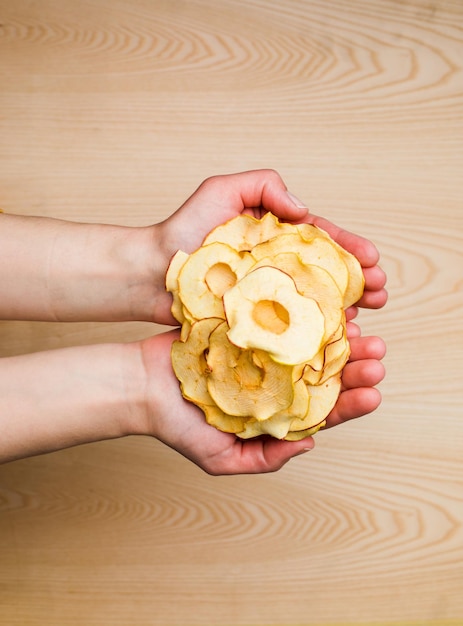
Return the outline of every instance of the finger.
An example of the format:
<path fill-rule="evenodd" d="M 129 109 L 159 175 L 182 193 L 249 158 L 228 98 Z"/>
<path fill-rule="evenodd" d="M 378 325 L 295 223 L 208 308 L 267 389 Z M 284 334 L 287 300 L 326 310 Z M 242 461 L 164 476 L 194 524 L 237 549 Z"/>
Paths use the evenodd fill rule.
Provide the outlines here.
<path fill-rule="evenodd" d="M 370 359 L 382 360 L 386 353 L 386 345 L 382 338 L 375 336 L 369 336 L 365 337 L 354 337 L 348 342 L 350 343 L 351 353 L 349 358 L 349 362 L 361 360 Z"/>
<path fill-rule="evenodd" d="M 342 384 L 344 389 L 351 389 L 365 387 L 373 387 L 380 383 L 384 378 L 385 374 L 385 368 L 382 362 L 376 359 L 361 359 L 361 360 L 349 362 L 344 368 L 342 375 Z"/>
<path fill-rule="evenodd" d="M 307 214 L 307 208 L 291 194 L 288 193 L 286 186 L 278 172 L 270 169 L 262 169 L 212 177 L 203 182 L 197 192 L 197 199 L 206 202 L 210 201 L 216 209 L 230 212 L 230 217 L 239 213 L 246 208 L 261 207 L 282 219 L 291 220 L 298 220 Z"/>
<path fill-rule="evenodd" d="M 291 221 L 300 220 L 308 214 L 308 209 L 306 205 L 295 196 L 288 191 L 286 185 L 280 175 L 275 170 L 267 169 L 244 172 L 239 174 L 241 185 L 240 189 L 241 199 L 244 207 L 261 207 L 282 219 Z"/>
<path fill-rule="evenodd" d="M 326 429 L 343 423 L 349 420 L 364 416 L 376 410 L 381 403 L 382 398 L 380 393 L 376 388 L 367 387 L 365 388 L 359 388 L 343 391 L 340 395 L 336 405 L 327 418 L 326 423 Z"/>
<path fill-rule="evenodd" d="M 358 307 L 356 306 L 350 306 L 345 310 L 346 320 L 348 322 L 356 318 L 358 314 Z"/>
<path fill-rule="evenodd" d="M 366 290 L 362 296 L 356 304 L 358 306 L 364 308 L 375 309 L 379 309 L 383 307 L 387 303 L 388 297 L 388 293 L 385 289 L 381 289 L 378 291 L 372 291 Z"/>
<path fill-rule="evenodd" d="M 180 248 L 189 254 L 197 249 L 205 237 L 213 228 L 230 220 L 244 212 L 250 212 L 260 217 L 265 212 L 270 211 L 280 218 L 291 221 L 299 221 L 307 215 L 307 208 L 301 206 L 287 191 L 286 186 L 279 174 L 273 170 L 257 170 L 240 173 L 216 176 L 206 179 L 175 213 L 164 222 L 166 241 L 170 243 L 169 257 Z"/>
<path fill-rule="evenodd" d="M 268 468 L 272 468 L 268 471 L 274 471 L 279 469 L 291 459 L 313 449 L 315 445 L 314 439 L 312 437 L 308 437 L 299 441 L 287 441 L 270 438 L 264 442 L 264 449 L 263 453 Z"/>
<path fill-rule="evenodd" d="M 363 272 L 365 280 L 365 290 L 372 291 L 378 291 L 382 290 L 385 286 L 387 281 L 387 277 L 384 271 L 377 265 L 371 267 L 367 267 L 363 268 Z"/>
<path fill-rule="evenodd" d="M 346 329 L 347 337 L 349 341 L 353 338 L 362 336 L 361 335 L 361 330 L 359 325 L 355 323 L 349 321 L 346 326 Z"/>
<path fill-rule="evenodd" d="M 250 474 L 276 472 L 292 458 L 310 450 L 314 447 L 315 443 L 312 437 L 292 442 L 263 436 L 256 439 L 243 441 L 236 438 L 233 445 L 224 450 L 218 455 L 210 457 L 199 464 L 208 474 L 217 475 Z"/>

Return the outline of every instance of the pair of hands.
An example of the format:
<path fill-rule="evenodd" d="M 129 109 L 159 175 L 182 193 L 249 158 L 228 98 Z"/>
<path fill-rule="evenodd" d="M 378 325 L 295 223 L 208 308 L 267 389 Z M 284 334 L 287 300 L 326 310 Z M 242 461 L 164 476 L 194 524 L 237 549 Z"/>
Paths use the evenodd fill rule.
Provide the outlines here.
<path fill-rule="evenodd" d="M 362 266 L 365 278 L 365 291 L 360 301 L 346 312 L 348 321 L 347 329 L 351 347 L 351 356 L 342 376 L 342 390 L 335 407 L 327 418 L 327 429 L 374 411 L 381 403 L 381 395 L 375 387 L 384 378 L 384 368 L 381 362 L 386 350 L 380 337 L 362 337 L 360 328 L 354 321 L 359 307 L 378 309 L 387 302 L 386 277 L 378 265 L 379 255 L 375 246 L 369 241 L 334 225 L 325 219 L 310 214 L 303 204 L 288 192 L 280 176 L 272 170 L 258 170 L 238 174 L 212 177 L 203 182 L 193 195 L 169 218 L 155 227 L 156 246 L 161 246 L 161 269 L 164 275 L 171 257 L 179 248 L 189 253 L 198 248 L 210 230 L 243 212 L 260 218 L 268 210 L 281 219 L 295 223 L 312 223 L 326 230 L 334 240 L 357 257 Z M 244 441 L 209 426 L 198 408 L 182 398 L 177 380 L 172 370 L 170 356 L 171 343 L 179 337 L 179 330 L 174 330 L 145 340 L 141 346 L 148 384 L 147 399 L 148 412 L 146 430 L 211 474 L 263 473 L 277 470 L 293 457 L 314 448 L 314 441 L 312 437 L 296 442 L 281 441 L 267 437 Z M 177 324 L 170 313 L 171 297 L 166 291 L 156 299 L 155 321 L 165 324 Z"/>

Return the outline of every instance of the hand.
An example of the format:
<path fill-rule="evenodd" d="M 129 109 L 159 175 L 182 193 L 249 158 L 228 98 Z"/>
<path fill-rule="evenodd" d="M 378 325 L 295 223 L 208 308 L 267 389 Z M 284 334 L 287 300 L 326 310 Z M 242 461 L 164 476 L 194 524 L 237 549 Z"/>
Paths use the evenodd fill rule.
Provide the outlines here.
<path fill-rule="evenodd" d="M 340 228 L 326 220 L 308 213 L 308 209 L 289 192 L 279 174 L 272 170 L 257 170 L 242 173 L 212 177 L 204 181 L 188 200 L 173 214 L 160 224 L 156 225 L 154 233 L 155 245 L 163 247 L 159 264 L 158 283 L 163 279 L 171 258 L 177 250 L 181 249 L 189 254 L 199 247 L 206 236 L 212 229 L 242 213 L 249 214 L 257 218 L 269 211 L 282 220 L 298 223 L 307 222 L 316 224 L 325 230 L 342 246 L 358 258 L 363 268 L 365 277 L 365 293 L 357 305 L 372 308 L 380 308 L 386 303 L 387 294 L 384 288 L 386 280 L 385 274 L 378 266 L 379 255 L 375 246 L 368 240 Z M 155 321 L 160 323 L 177 324 L 170 312 L 171 296 L 159 289 L 156 302 Z M 356 311 L 354 306 L 348 313 L 348 319 L 355 317 Z"/>
<path fill-rule="evenodd" d="M 179 337 L 178 331 L 171 331 L 146 340 L 141 344 L 148 383 L 147 397 L 148 403 L 147 421 L 144 427 L 144 434 L 151 434 L 183 455 L 211 475 L 262 473 L 276 471 L 292 458 L 313 448 L 316 443 L 312 437 L 296 442 L 282 441 L 268 437 L 263 437 L 252 440 L 241 440 L 234 435 L 222 432 L 207 424 L 201 410 L 191 403 L 184 400 L 181 395 L 178 382 L 172 370 L 170 353 L 172 341 Z M 385 345 L 380 338 L 352 336 L 351 341 L 352 355 L 344 370 L 342 391 L 335 407 L 327 419 L 326 429 L 374 411 L 379 406 L 381 399 L 380 393 L 374 387 L 383 379 L 384 371 L 381 361 L 385 352 Z M 350 325 L 350 334 L 357 335 L 356 326 Z"/>

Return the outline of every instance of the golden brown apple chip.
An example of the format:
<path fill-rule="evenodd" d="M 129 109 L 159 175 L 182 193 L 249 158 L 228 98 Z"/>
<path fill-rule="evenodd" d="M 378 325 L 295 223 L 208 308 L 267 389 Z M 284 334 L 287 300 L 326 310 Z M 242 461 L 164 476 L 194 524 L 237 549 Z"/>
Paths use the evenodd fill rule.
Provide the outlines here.
<path fill-rule="evenodd" d="M 185 316 L 183 310 L 183 304 L 180 298 L 178 282 L 178 275 L 183 265 L 188 258 L 188 254 L 180 250 L 172 257 L 166 275 L 166 287 L 167 291 L 171 292 L 173 297 L 173 303 L 171 309 L 172 314 L 175 318 L 178 321 L 182 324 L 185 320 Z"/>
<path fill-rule="evenodd" d="M 297 253 L 291 252 L 286 252 L 263 258 L 252 269 L 267 266 L 277 268 L 291 276 L 296 286 L 297 291 L 306 298 L 314 299 L 318 304 L 325 319 L 325 333 L 322 341 L 327 341 L 339 327 L 343 313 L 343 297 L 334 279 L 327 271 L 320 267 L 312 264 L 305 264 Z"/>
<path fill-rule="evenodd" d="M 258 261 L 266 257 L 274 255 L 280 252 L 296 252 L 300 257 L 302 262 L 307 265 L 316 265 L 324 269 L 334 278 L 343 297 L 348 284 L 348 269 L 343 259 L 329 240 L 323 236 L 316 237 L 306 241 L 297 230 L 295 233 L 285 234 L 258 245 L 251 252 L 252 256 Z"/>
<path fill-rule="evenodd" d="M 220 317 L 224 319 L 224 314 L 222 300 L 225 291 L 244 275 L 255 262 L 249 253 L 241 254 L 226 244 L 214 243 L 197 250 L 189 256 L 180 269 L 178 276 L 178 291 L 181 302 L 196 320 L 206 317 Z"/>
<path fill-rule="evenodd" d="M 187 339 L 183 341 L 175 341 L 172 346 L 172 365 L 175 373 L 181 384 L 182 395 L 187 399 L 199 404 L 214 404 L 207 389 L 207 373 L 208 367 L 205 355 L 209 348 L 209 337 L 212 332 L 223 320 L 216 318 L 205 318 L 194 323 L 191 327 Z"/>
<path fill-rule="evenodd" d="M 248 418 L 226 414 L 215 404 L 213 405 L 200 405 L 200 407 L 204 412 L 207 423 L 224 432 L 238 434 L 244 430 Z"/>
<path fill-rule="evenodd" d="M 256 349 L 265 350 L 276 362 L 293 365 L 312 358 L 319 351 L 325 331 L 325 320 L 318 304 L 314 299 L 302 296 L 297 290 L 294 280 L 286 273 L 276 268 L 264 266 L 250 272 L 233 287 L 224 294 L 224 304 L 225 314 L 230 328 L 228 335 L 231 342 L 244 349 Z"/>

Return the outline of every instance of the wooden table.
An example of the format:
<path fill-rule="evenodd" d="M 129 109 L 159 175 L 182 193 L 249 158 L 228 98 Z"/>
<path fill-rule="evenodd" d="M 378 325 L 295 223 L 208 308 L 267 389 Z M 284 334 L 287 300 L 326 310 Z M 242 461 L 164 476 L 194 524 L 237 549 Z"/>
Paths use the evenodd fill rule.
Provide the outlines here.
<path fill-rule="evenodd" d="M 461 0 L 284 0 L 80 0 L 0 0 L 0 206 L 11 213 L 56 216 L 64 219 L 137 225 L 159 221 L 171 213 L 208 175 L 264 167 L 277 168 L 293 193 L 307 201 L 313 211 L 376 241 L 389 281 L 390 302 L 381 312 L 361 312 L 364 333 L 380 334 L 388 342 L 387 377 L 381 386 L 384 402 L 375 414 L 317 436 L 317 449 L 272 475 L 212 478 L 153 439 L 136 438 L 93 444 L 0 467 L 0 624 L 5 625 L 286 625 L 441 626 L 463 624 L 463 437 L 462 432 L 463 288 L 463 5 Z M 5 322 L 0 324 L 1 355 L 93 342 L 135 339 L 161 330 L 148 324 L 61 324 Z"/>

